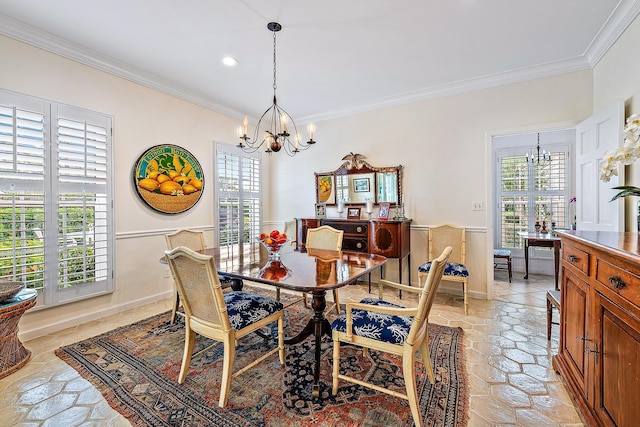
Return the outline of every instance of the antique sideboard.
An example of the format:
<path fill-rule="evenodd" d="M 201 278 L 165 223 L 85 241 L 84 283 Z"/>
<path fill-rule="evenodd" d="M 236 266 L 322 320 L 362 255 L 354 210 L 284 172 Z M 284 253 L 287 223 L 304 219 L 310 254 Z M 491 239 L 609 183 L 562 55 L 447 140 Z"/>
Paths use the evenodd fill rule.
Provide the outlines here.
<path fill-rule="evenodd" d="M 356 219 L 332 218 L 296 218 L 296 250 L 305 250 L 307 230 L 311 228 L 316 228 L 322 225 L 326 225 L 344 231 L 342 249 L 347 250 L 382 255 L 388 258 L 394 258 L 398 260 L 398 280 L 402 283 L 402 259 L 407 258 L 409 284 L 411 284 L 410 251 L 410 220 L 406 219 L 401 221 L 394 220 Z"/>
<path fill-rule="evenodd" d="M 559 354 L 553 357 L 553 365 L 563 378 L 586 424 L 590 426 L 637 426 L 640 421 L 640 406 L 637 399 L 640 386 L 640 249 L 639 234 L 589 231 L 567 231 L 560 234 L 562 248 L 561 320 Z"/>

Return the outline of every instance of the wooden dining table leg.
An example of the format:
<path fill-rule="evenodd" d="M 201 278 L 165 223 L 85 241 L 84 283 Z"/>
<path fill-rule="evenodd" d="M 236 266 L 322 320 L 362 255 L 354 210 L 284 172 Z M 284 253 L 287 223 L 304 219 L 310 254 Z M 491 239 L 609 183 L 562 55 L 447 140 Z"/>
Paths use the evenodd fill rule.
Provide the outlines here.
<path fill-rule="evenodd" d="M 299 334 L 284 341 L 287 345 L 300 343 L 308 337 L 313 334 L 315 339 L 315 353 L 314 380 L 312 394 L 314 398 L 318 398 L 320 394 L 319 378 L 320 374 L 321 350 L 321 343 L 323 335 L 331 336 L 331 328 L 330 324 L 324 315 L 324 311 L 326 307 L 326 290 L 311 291 L 312 297 L 312 309 L 315 311 L 313 316 Z"/>

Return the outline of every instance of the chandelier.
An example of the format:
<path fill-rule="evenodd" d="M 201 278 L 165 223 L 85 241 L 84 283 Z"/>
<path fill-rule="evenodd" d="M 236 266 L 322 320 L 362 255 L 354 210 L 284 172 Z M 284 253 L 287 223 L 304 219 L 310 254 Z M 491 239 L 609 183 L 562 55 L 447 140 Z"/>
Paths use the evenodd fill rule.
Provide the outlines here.
<path fill-rule="evenodd" d="M 238 130 L 239 137 L 241 142 L 236 146 L 246 152 L 251 153 L 256 151 L 265 144 L 267 153 L 279 152 L 283 148 L 288 155 L 292 156 L 316 143 L 313 139 L 314 125 L 310 124 L 308 128 L 309 134 L 309 140 L 306 142 L 302 142 L 295 123 L 289 114 L 277 104 L 276 90 L 277 86 L 276 81 L 276 33 L 283 28 L 278 22 L 270 22 L 266 27 L 273 32 L 273 101 L 271 106 L 262 114 L 257 123 L 253 139 L 249 138 L 248 134 L 248 117 L 245 116 L 243 124 Z"/>
<path fill-rule="evenodd" d="M 551 153 L 543 149 L 541 153 L 540 140 L 540 135 L 538 132 L 537 137 L 537 145 L 536 149 L 537 153 L 536 154 L 532 153 L 531 154 L 527 153 L 525 157 L 526 157 L 528 163 L 535 165 L 543 166 L 551 161 Z"/>

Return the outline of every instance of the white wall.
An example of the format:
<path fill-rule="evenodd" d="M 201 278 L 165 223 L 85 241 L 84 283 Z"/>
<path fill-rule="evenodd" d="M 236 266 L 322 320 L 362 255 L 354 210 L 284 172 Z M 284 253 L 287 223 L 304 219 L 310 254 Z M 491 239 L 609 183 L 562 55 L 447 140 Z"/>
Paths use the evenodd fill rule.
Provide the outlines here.
<path fill-rule="evenodd" d="M 427 258 L 427 226 L 449 223 L 468 227 L 467 262 L 470 273 L 470 291 L 473 296 L 483 298 L 487 296 L 487 276 L 492 274 L 492 222 L 490 213 L 492 194 L 491 134 L 505 134 L 519 130 L 537 130 L 559 123 L 575 124 L 592 114 L 591 71 L 583 71 L 387 109 L 319 123 L 314 137 L 319 143 L 293 158 L 273 156 L 271 218 L 280 222 L 295 216 L 313 216 L 315 197 L 313 172 L 333 171 L 342 163 L 341 158 L 349 152 L 362 153 L 373 166 L 391 166 L 400 164 L 404 166 L 404 192 L 407 216 L 412 219 L 412 273 Z M 486 211 L 471 211 L 472 201 L 483 201 Z M 443 287 L 461 289 L 459 285 L 443 283 Z M 396 263 L 392 262 L 388 269 L 392 278 Z M 412 274 L 413 283 L 417 284 L 417 274 Z M 328 215 L 336 215 L 335 210 L 329 210 Z"/>
<path fill-rule="evenodd" d="M 602 109 L 617 99 L 623 99 L 625 103 L 625 117 L 635 114 L 640 114 L 640 63 L 640 56 L 636 52 L 640 42 L 640 19 L 636 18 L 611 49 L 607 53 L 593 70 L 594 80 L 594 112 Z M 625 200 L 626 231 L 638 231 L 636 223 L 638 198 L 630 197 Z M 627 167 L 625 176 L 626 184 L 640 187 L 640 165 L 637 161 L 634 165 Z"/>
<path fill-rule="evenodd" d="M 313 172 L 334 170 L 342 163 L 341 158 L 350 151 L 364 154 L 373 166 L 404 165 L 404 191 L 408 217 L 412 218 L 412 282 L 416 282 L 416 266 L 426 260 L 426 230 L 429 225 L 450 223 L 469 227 L 467 249 L 471 294 L 477 297 L 487 296 L 487 277 L 491 275 L 491 211 L 471 212 L 471 201 L 482 201 L 487 209 L 492 198 L 491 179 L 491 136 L 516 129 L 536 129 L 547 123 L 578 122 L 592 113 L 592 71 L 583 71 L 538 80 L 381 110 L 318 123 L 315 146 L 293 158 L 275 155 L 265 163 L 265 226 L 282 223 L 293 217 L 312 216 L 315 196 Z M 0 35 L 0 48 L 5 66 L 0 67 L 0 84 L 3 88 L 103 112 L 114 116 L 116 247 L 116 290 L 113 294 L 52 309 L 27 311 L 21 323 L 21 337 L 27 339 L 170 295 L 173 285 L 158 261 L 165 245 L 163 233 L 182 227 L 197 227 L 207 230 L 207 244 L 213 244 L 213 140 L 236 144 L 236 120 Z M 183 214 L 168 216 L 155 213 L 141 204 L 131 185 L 131 170 L 140 153 L 147 148 L 160 143 L 171 143 L 185 147 L 199 159 L 205 175 L 205 193 L 196 207 Z M 395 263 L 391 262 L 388 277 L 394 278 Z"/>
<path fill-rule="evenodd" d="M 26 313 L 20 325 L 21 335 L 26 339 L 57 329 L 74 325 L 133 306 L 171 295 L 173 284 L 167 276 L 168 270 L 157 262 L 165 249 L 164 233 L 182 227 L 198 227 L 206 230 L 207 245 L 212 245 L 214 236 L 213 189 L 213 140 L 236 143 L 237 121 L 175 98 L 0 35 L 0 49 L 3 65 L 0 69 L 0 85 L 6 89 L 102 112 L 113 116 L 114 137 L 116 256 L 116 280 L 115 293 L 59 307 L 40 311 L 35 308 Z M 189 150 L 200 161 L 205 177 L 204 193 L 198 204 L 186 213 L 175 215 L 163 215 L 150 210 L 141 203 L 132 186 L 132 169 L 138 157 L 146 148 L 162 143 L 176 144 Z"/>

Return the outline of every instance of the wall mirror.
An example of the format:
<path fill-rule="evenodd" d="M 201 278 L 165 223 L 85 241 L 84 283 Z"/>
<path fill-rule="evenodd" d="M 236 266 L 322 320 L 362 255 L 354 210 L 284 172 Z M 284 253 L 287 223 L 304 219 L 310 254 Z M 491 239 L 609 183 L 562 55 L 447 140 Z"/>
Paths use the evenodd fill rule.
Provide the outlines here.
<path fill-rule="evenodd" d="M 369 164 L 362 155 L 350 153 L 342 159 L 346 160 L 336 171 L 315 173 L 316 189 L 316 202 L 334 206 L 339 200 L 343 200 L 345 204 L 365 204 L 369 199 L 375 204 L 386 202 L 395 205 L 402 202 L 402 166 L 384 167 L 376 167 Z"/>

